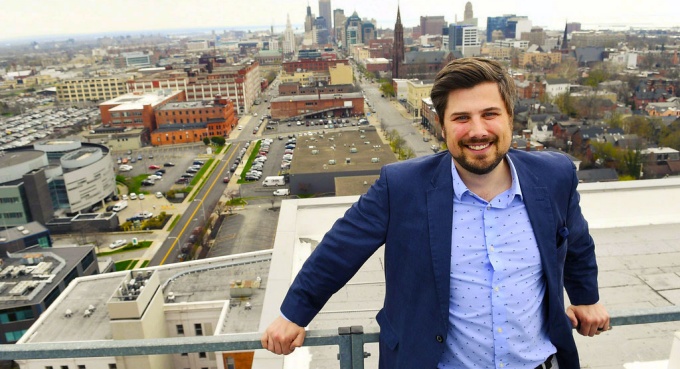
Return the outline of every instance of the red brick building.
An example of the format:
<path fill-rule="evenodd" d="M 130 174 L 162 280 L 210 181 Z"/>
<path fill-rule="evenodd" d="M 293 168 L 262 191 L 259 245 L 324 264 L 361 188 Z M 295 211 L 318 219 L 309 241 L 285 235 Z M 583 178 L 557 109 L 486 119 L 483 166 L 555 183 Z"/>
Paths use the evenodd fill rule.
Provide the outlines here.
<path fill-rule="evenodd" d="M 271 100 L 271 113 L 272 119 L 303 118 L 319 118 L 332 116 L 337 117 L 358 116 L 364 114 L 364 100 L 363 95 L 359 92 L 351 92 L 353 93 L 324 94 L 280 96 Z"/>
<path fill-rule="evenodd" d="M 356 88 L 352 85 L 330 85 L 318 87 L 316 86 L 301 86 L 300 83 L 283 83 L 279 85 L 279 96 L 304 95 L 331 94 L 338 94 L 355 92 Z"/>
<path fill-rule="evenodd" d="M 108 127 L 135 128 L 144 128 L 150 131 L 156 130 L 156 122 L 154 110 L 170 103 L 186 101 L 186 96 L 184 91 L 165 91 L 161 93 L 151 94 L 146 94 L 138 92 L 129 93 L 104 102 L 99 105 L 103 126 Z"/>
<path fill-rule="evenodd" d="M 283 62 L 283 70 L 287 73 L 292 74 L 298 70 L 311 71 L 324 72 L 328 72 L 330 67 L 334 67 L 338 64 L 342 64 L 349 65 L 348 59 L 334 59 L 330 60 L 320 59 L 300 59 L 302 60 L 287 62 Z"/>
<path fill-rule="evenodd" d="M 155 111 L 155 117 L 157 124 L 157 129 L 151 132 L 151 144 L 155 146 L 197 142 L 201 141 L 206 137 L 210 138 L 215 136 L 228 137 L 230 133 L 237 124 L 237 118 L 233 103 L 228 99 L 217 96 L 211 101 L 195 101 L 166 104 Z"/>

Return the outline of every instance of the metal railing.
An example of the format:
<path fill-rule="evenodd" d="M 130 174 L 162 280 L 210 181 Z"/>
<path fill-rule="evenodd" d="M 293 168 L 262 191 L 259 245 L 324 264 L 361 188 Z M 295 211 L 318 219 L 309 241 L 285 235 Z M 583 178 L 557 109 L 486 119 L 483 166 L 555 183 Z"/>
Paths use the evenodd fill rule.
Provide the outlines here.
<path fill-rule="evenodd" d="M 102 357 L 145 355 L 174 354 L 193 352 L 213 352 L 246 351 L 261 349 L 260 333 L 240 333 L 214 336 L 179 337 L 150 339 L 41 343 L 34 343 L 11 345 L 3 345 L 0 349 L 0 360 L 20 360 L 62 358 Z M 364 369 L 364 359 L 369 355 L 364 350 L 364 344 L 378 342 L 380 331 L 376 328 L 366 331 L 360 325 L 350 327 L 341 327 L 337 330 L 308 330 L 303 346 L 339 346 L 339 360 L 341 369 Z M 612 312 L 610 324 L 614 327 L 618 326 L 680 321 L 680 306 Z"/>

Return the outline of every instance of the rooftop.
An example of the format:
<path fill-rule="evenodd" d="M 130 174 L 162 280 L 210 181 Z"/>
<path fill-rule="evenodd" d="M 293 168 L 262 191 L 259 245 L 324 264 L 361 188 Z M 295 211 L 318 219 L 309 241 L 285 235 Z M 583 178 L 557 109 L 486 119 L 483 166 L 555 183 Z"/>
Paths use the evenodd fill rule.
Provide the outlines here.
<path fill-rule="evenodd" d="M 297 101 L 320 100 L 330 100 L 337 99 L 338 96 L 344 99 L 350 99 L 363 98 L 362 92 L 350 92 L 348 93 L 325 94 L 291 95 L 279 96 L 271 99 L 271 102 L 282 102 Z"/>
<path fill-rule="evenodd" d="M 388 144 L 383 144 L 374 127 L 361 126 L 354 130 L 336 131 L 329 131 L 325 134 L 308 136 L 298 136 L 297 143 L 290 174 L 321 172 L 336 172 L 368 170 L 375 169 L 377 173 L 383 165 L 397 161 Z M 346 163 L 346 158 L 350 158 L 350 164 Z"/>
<path fill-rule="evenodd" d="M 141 110 L 146 105 L 155 106 L 173 96 L 180 94 L 182 91 L 177 90 L 173 91 L 163 90 L 156 93 L 141 94 L 135 93 L 128 93 L 102 103 L 99 105 L 119 105 L 109 110 L 110 111 Z"/>

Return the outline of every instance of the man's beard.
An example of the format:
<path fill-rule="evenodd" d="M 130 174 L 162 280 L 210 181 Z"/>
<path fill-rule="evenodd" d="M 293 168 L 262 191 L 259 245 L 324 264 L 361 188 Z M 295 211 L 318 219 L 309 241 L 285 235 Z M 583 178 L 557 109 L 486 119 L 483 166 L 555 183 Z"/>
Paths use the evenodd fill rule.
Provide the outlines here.
<path fill-rule="evenodd" d="M 491 139 L 481 140 L 474 139 L 470 140 L 465 143 L 459 141 L 458 146 L 461 152 L 457 157 L 451 154 L 454 160 L 464 169 L 474 174 L 481 175 L 488 174 L 500 164 L 507 153 L 507 150 L 503 152 L 499 149 L 498 142 L 498 136 Z M 468 149 L 467 146 L 478 144 L 484 144 L 488 143 L 496 148 L 496 152 L 495 157 L 491 163 L 481 162 L 466 155 Z"/>

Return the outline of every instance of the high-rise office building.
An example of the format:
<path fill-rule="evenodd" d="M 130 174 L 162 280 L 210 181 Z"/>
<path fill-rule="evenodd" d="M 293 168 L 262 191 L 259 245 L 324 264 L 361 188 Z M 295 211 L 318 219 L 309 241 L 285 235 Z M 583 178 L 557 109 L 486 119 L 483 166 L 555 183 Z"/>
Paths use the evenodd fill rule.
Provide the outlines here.
<path fill-rule="evenodd" d="M 444 16 L 420 16 L 421 35 L 442 35 L 442 30 L 447 24 L 445 20 Z"/>
<path fill-rule="evenodd" d="M 305 24 L 304 22 L 305 28 L 305 33 L 310 32 L 312 31 L 314 20 L 315 18 L 311 11 L 311 7 L 308 5 L 306 9 Z"/>
<path fill-rule="evenodd" d="M 319 0 L 319 17 L 323 17 L 325 21 L 325 27 L 330 33 L 333 28 L 333 24 L 332 22 L 333 20 L 331 16 L 331 1 L 329 0 Z"/>
<path fill-rule="evenodd" d="M 333 12 L 333 22 L 334 26 L 333 31 L 333 37 L 336 42 L 344 42 L 345 38 L 344 25 L 345 27 L 346 18 L 344 14 L 344 9 L 335 9 Z"/>

